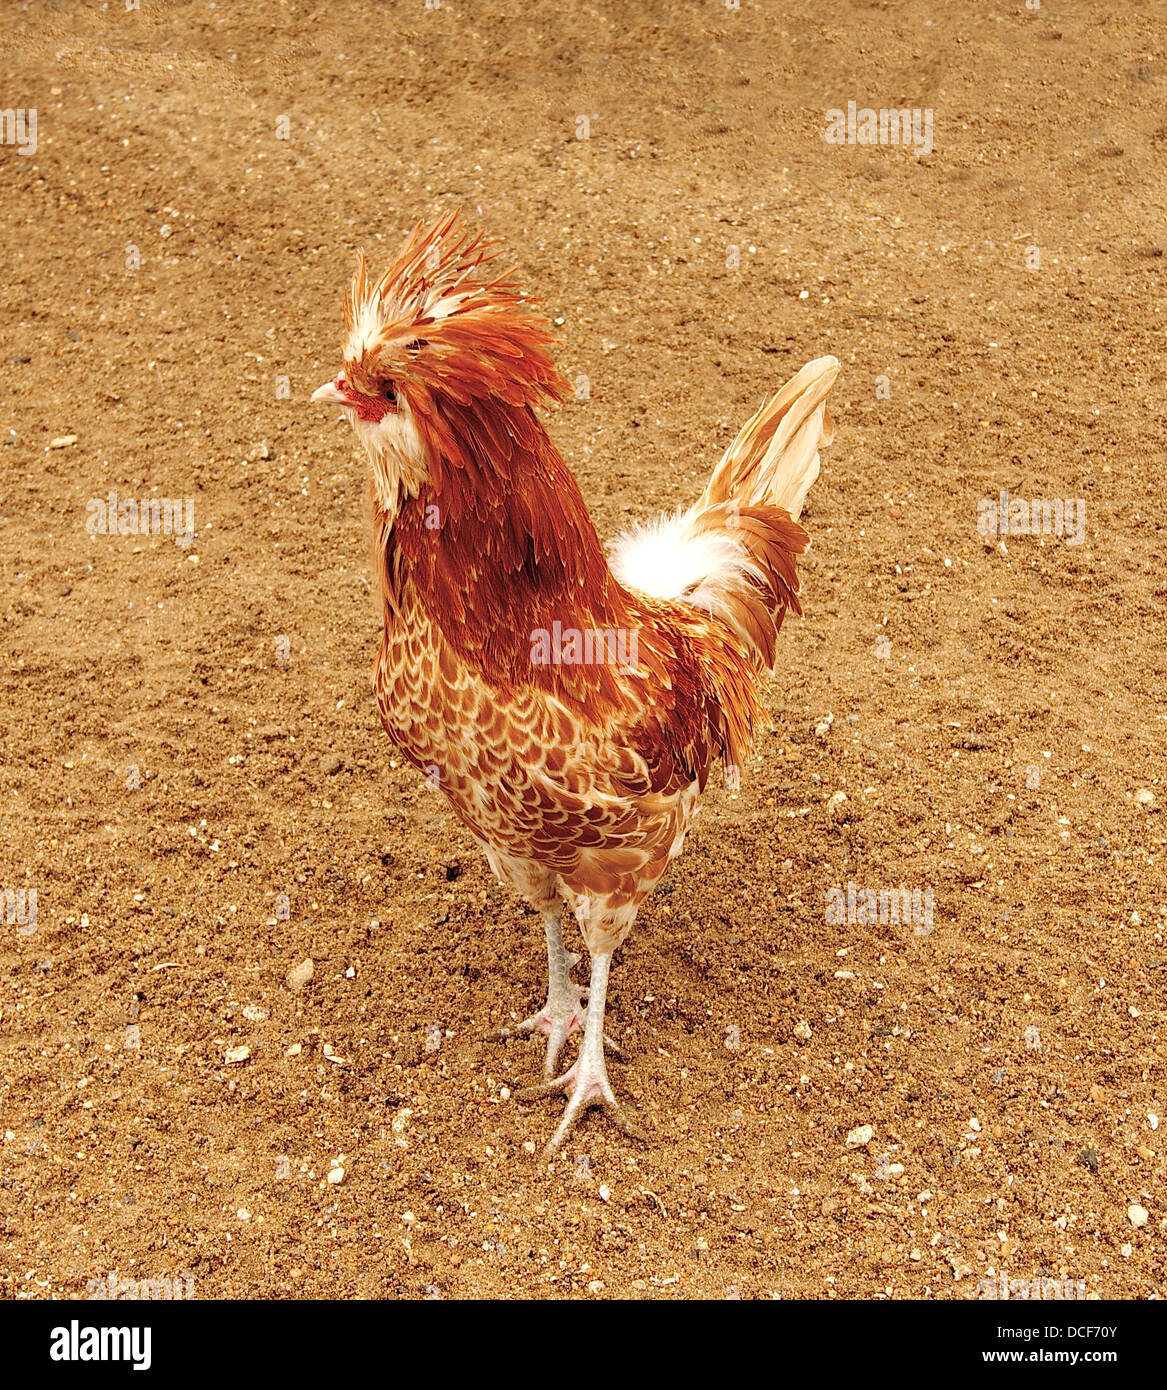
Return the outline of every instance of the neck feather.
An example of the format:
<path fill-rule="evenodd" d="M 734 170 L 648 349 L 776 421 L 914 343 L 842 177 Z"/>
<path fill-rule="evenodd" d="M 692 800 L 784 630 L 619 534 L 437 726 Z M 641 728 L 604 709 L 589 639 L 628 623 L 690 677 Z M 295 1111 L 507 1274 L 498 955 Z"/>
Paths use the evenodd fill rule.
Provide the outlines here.
<path fill-rule="evenodd" d="M 576 481 L 529 405 L 510 405 L 493 399 L 462 404 L 446 401 L 413 416 L 425 451 L 426 476 L 413 497 L 403 494 L 397 512 L 376 506 L 376 534 L 387 626 L 398 620 L 409 598 L 418 604 L 455 653 L 492 683 L 511 688 L 535 685 L 584 700 L 623 704 L 624 690 L 617 671 L 601 664 L 562 666 L 532 664 L 533 635 L 560 629 L 626 630 L 632 620 L 625 593 L 611 574 Z"/>

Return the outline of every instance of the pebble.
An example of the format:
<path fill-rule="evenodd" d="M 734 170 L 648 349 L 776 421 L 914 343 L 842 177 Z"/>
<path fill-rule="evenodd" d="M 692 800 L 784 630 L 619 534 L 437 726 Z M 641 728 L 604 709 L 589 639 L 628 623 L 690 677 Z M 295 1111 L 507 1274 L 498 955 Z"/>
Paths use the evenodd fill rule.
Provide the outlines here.
<path fill-rule="evenodd" d="M 244 1062 L 251 1056 L 249 1046 L 244 1045 L 240 1045 L 227 1049 L 225 1056 L 225 1061 L 230 1064 L 236 1064 Z"/>
<path fill-rule="evenodd" d="M 289 989 L 294 993 L 302 990 L 313 977 L 314 973 L 314 964 L 312 958 L 307 958 L 289 971 L 286 977 L 286 983 Z"/>
<path fill-rule="evenodd" d="M 340 1165 L 338 1161 L 332 1159 L 332 1165 L 327 1176 L 327 1182 L 332 1185 L 338 1185 L 343 1182 L 346 1174 L 344 1167 Z"/>
<path fill-rule="evenodd" d="M 1157 1114 L 1153 1113 L 1148 1113 L 1148 1123 L 1152 1131 L 1157 1131 L 1159 1124 L 1159 1118 Z"/>
<path fill-rule="evenodd" d="M 816 724 L 814 731 L 817 737 L 824 738 L 829 732 L 834 721 L 834 717 L 833 713 L 828 713 L 820 722 Z"/>
<path fill-rule="evenodd" d="M 1138 791 L 1135 796 L 1136 803 L 1140 805 L 1149 807 L 1155 804 L 1155 795 L 1149 788 L 1143 788 Z"/>
<path fill-rule="evenodd" d="M 50 442 L 48 448 L 55 449 L 69 447 L 77 442 L 78 436 L 74 434 L 70 434 L 53 438 Z"/>
<path fill-rule="evenodd" d="M 812 1037 L 812 1029 L 808 1022 L 801 1021 L 795 1025 L 793 1032 L 794 1037 L 802 1041 L 810 1041 Z"/>
<path fill-rule="evenodd" d="M 266 1020 L 268 1016 L 268 1012 L 265 1008 L 254 1005 L 245 1005 L 242 1010 L 243 1017 L 249 1021 L 254 1022 L 260 1022 Z"/>
<path fill-rule="evenodd" d="M 848 1148 L 862 1147 L 870 1143 L 874 1136 L 874 1128 L 869 1124 L 864 1124 L 853 1129 L 847 1134 L 845 1143 Z"/>
<path fill-rule="evenodd" d="M 1127 1214 L 1131 1223 L 1136 1229 L 1140 1229 L 1144 1227 L 1148 1224 L 1150 1217 L 1148 1210 L 1140 1204 L 1132 1204 L 1128 1209 Z"/>
<path fill-rule="evenodd" d="M 344 759 L 338 754 L 332 753 L 322 757 L 321 764 L 322 769 L 326 775 L 334 775 L 340 772 L 344 766 Z"/>

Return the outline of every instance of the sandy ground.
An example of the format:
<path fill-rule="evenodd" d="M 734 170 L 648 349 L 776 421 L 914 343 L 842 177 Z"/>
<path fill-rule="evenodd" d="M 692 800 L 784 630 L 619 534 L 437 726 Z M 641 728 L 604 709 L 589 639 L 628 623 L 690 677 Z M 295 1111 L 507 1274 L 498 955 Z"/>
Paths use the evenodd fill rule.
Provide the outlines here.
<path fill-rule="evenodd" d="M 37 111 L 36 153 L 0 147 L 0 601 L 4 625 L 0 877 L 16 908 L 0 929 L 0 1287 L 5 1298 L 77 1297 L 98 1278 L 189 1280 L 195 1297 L 977 1298 L 981 1280 L 1054 1278 L 1101 1298 L 1155 1298 L 1165 1287 L 1165 998 L 1164 287 L 1167 58 L 1155 4 L 695 3 L 155 3 L 7 5 L 0 21 L 0 107 Z M 363 466 L 345 426 L 305 398 L 339 366 L 340 298 L 358 245 L 380 264 L 414 221 L 454 206 L 507 242 L 558 326 L 564 370 L 591 388 L 549 419 L 603 533 L 689 499 L 757 401 L 813 355 L 837 354 L 836 437 L 809 503 L 804 619 L 787 623 L 765 734 L 740 792 L 712 791 L 681 859 L 616 960 L 608 1019 L 630 1058 L 613 1076 L 655 1137 L 640 1148 L 593 1114 L 550 1170 L 535 1159 L 558 1113 L 507 1098 L 541 1066 L 536 1043 L 485 1038 L 542 1000 L 541 924 L 498 887 L 441 800 L 391 757 L 370 697 L 378 630 L 367 571 Z M 826 111 L 849 103 L 932 112 L 932 151 L 826 142 Z M 1084 505 L 1084 538 L 978 533 L 978 504 L 1001 493 Z M 194 537 L 90 534 L 91 500 L 193 498 Z M 932 925 L 833 920 L 828 894 L 846 887 L 931 893 Z M 310 957 L 314 979 L 294 993 L 284 976 Z"/>

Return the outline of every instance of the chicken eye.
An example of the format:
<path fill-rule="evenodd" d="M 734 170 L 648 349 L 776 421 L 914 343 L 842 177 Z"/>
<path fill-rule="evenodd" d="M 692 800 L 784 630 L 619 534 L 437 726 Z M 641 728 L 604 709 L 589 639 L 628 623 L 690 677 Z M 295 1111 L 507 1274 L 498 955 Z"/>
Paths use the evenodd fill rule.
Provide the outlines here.
<path fill-rule="evenodd" d="M 415 339 L 406 345 L 405 351 L 415 353 L 428 346 L 427 340 Z"/>
<path fill-rule="evenodd" d="M 396 393 L 394 385 L 392 381 L 384 381 L 381 385 L 381 393 L 384 398 L 391 402 L 396 402 Z"/>

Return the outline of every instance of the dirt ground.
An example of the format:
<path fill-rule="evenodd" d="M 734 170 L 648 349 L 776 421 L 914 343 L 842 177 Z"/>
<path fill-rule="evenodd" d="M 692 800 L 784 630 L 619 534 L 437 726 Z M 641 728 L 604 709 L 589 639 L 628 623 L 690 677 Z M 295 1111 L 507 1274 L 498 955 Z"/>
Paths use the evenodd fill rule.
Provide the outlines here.
<path fill-rule="evenodd" d="M 984 1280 L 1065 1279 L 1088 1298 L 1158 1298 L 1165 1288 L 1165 929 L 1164 324 L 1167 55 L 1156 3 L 1022 3 L 550 3 L 85 3 L 3 7 L 0 108 L 37 110 L 36 153 L 0 146 L 0 602 L 4 620 L 0 880 L 15 905 L 0 927 L 0 1290 L 5 1298 L 83 1297 L 95 1279 L 183 1279 L 198 1298 L 976 1298 Z M 608 1021 L 630 1058 L 612 1074 L 655 1138 L 636 1146 L 594 1112 L 550 1169 L 536 1158 L 562 1103 L 520 1107 L 509 1091 L 540 1072 L 538 1044 L 486 1036 L 542 1002 L 541 923 L 499 887 L 442 801 L 391 755 L 370 695 L 378 631 L 367 560 L 363 464 L 348 428 L 306 397 L 338 368 L 341 295 L 360 245 L 379 266 L 413 223 L 455 206 L 507 243 L 559 329 L 563 369 L 589 386 L 548 421 L 604 534 L 694 498 L 718 455 L 763 395 L 818 353 L 839 356 L 835 438 L 809 502 L 804 618 L 786 623 L 765 733 L 739 793 L 712 789 L 681 858 L 616 959 Z M 827 143 L 825 112 L 848 104 L 932 112 L 933 149 Z M 1001 493 L 1085 504 L 1085 540 L 978 532 L 978 505 Z M 91 533 L 92 499 L 193 498 L 194 538 Z M 834 920 L 829 893 L 930 891 L 932 924 Z M 298 993 L 284 977 L 309 957 L 315 974 Z"/>

